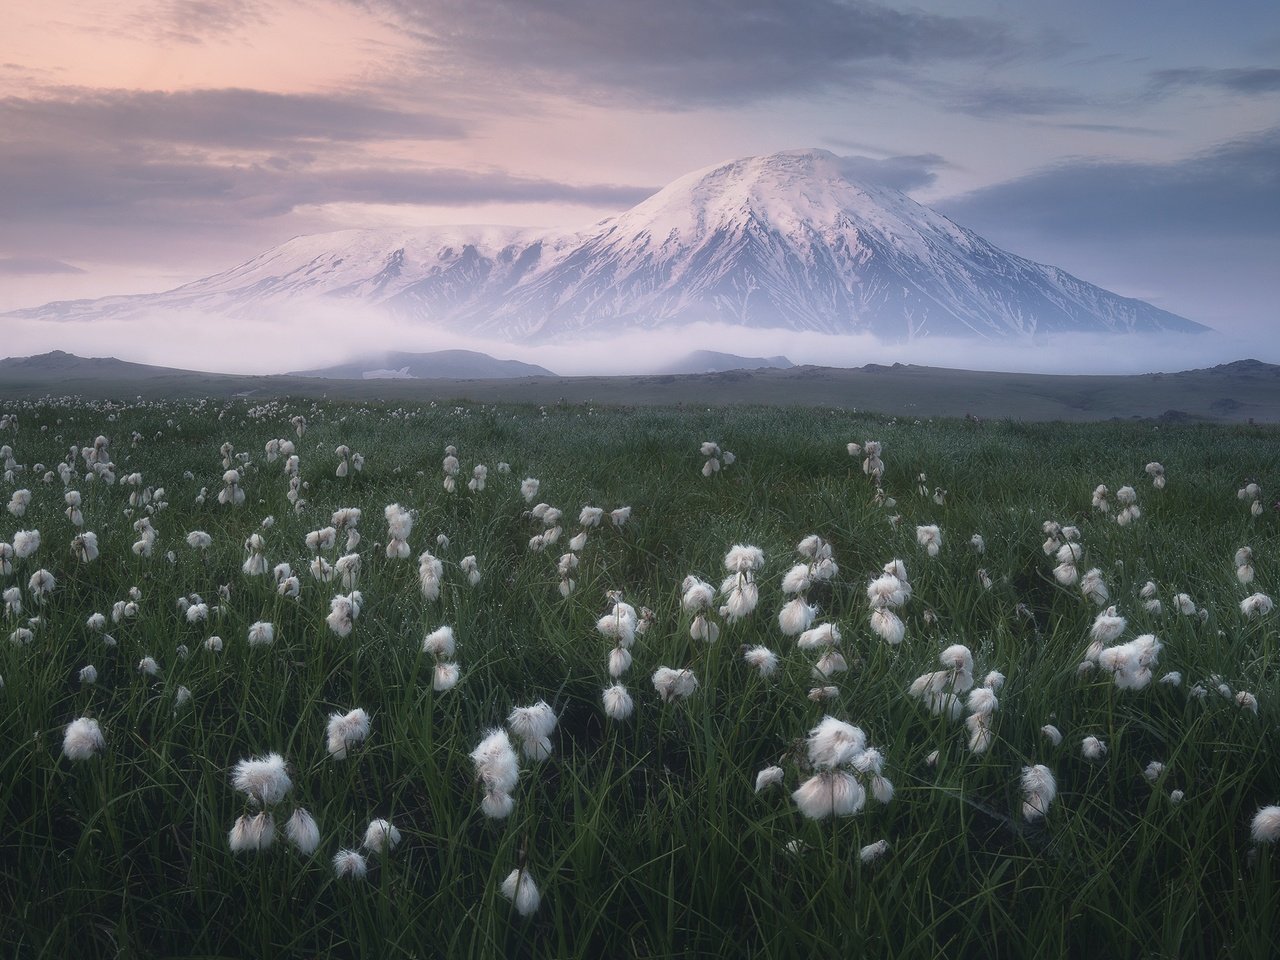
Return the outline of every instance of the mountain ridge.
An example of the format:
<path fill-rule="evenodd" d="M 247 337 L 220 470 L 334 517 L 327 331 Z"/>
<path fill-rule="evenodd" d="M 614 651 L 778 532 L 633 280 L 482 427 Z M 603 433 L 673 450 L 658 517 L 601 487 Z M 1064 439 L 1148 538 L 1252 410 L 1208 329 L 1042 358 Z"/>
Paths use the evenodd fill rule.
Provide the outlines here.
<path fill-rule="evenodd" d="M 228 270 L 160 294 L 58 302 L 9 314 L 34 319 L 93 319 L 191 311 L 262 317 L 301 305 L 374 309 L 411 322 L 511 342 L 556 342 L 635 329 L 668 329 L 704 323 L 841 335 L 867 333 L 895 342 L 941 335 L 996 340 L 1060 332 L 1195 332 L 1208 328 L 1138 300 L 1117 295 L 1052 266 L 1017 257 L 894 189 L 855 180 L 840 157 L 822 150 L 799 150 L 730 161 L 687 174 L 625 212 L 580 230 L 491 227 L 446 227 L 388 231 L 345 231 L 294 238 Z"/>

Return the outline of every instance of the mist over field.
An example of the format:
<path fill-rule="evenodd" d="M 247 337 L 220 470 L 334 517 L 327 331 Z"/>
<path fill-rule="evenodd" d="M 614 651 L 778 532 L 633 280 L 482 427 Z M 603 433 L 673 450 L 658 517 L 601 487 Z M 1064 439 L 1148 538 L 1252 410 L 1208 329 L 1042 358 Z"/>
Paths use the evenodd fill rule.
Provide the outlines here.
<path fill-rule="evenodd" d="M 673 331 L 631 331 L 570 344 L 528 345 L 464 337 L 385 317 L 373 311 L 333 306 L 308 310 L 305 319 L 245 320 L 201 314 L 172 315 L 87 323 L 6 319 L 5 329 L 9 355 L 28 355 L 58 349 L 84 356 L 104 356 L 169 367 L 227 373 L 268 374 L 333 365 L 363 355 L 391 350 L 413 352 L 453 349 L 477 350 L 495 357 L 539 364 L 562 376 L 625 375 L 658 371 L 678 357 L 696 350 L 711 350 L 743 356 L 785 356 L 797 365 L 852 367 L 872 363 L 905 363 L 961 369 L 1062 374 L 1127 374 L 1192 369 L 1249 357 L 1271 362 L 1280 361 L 1280 348 L 1274 340 L 1245 339 L 1214 332 L 1199 334 L 1059 334 L 1002 342 L 930 336 L 906 343 L 889 343 L 868 335 L 833 335 L 696 323 Z"/>

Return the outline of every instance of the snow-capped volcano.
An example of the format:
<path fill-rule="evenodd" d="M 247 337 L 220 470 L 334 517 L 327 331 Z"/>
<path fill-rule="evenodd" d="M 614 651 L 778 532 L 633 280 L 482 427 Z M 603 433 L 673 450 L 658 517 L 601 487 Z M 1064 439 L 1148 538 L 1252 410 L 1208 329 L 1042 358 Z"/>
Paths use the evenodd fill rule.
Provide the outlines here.
<path fill-rule="evenodd" d="M 699 321 L 836 334 L 868 332 L 892 340 L 941 335 L 992 338 L 1065 331 L 1123 332 L 1204 330 L 1201 325 L 1009 253 L 895 190 L 852 179 L 842 158 L 823 150 L 802 150 L 737 160 L 688 174 L 626 212 L 579 231 L 476 227 L 428 228 L 410 231 L 347 231 L 295 238 L 231 270 L 155 295 L 61 302 L 15 313 L 28 318 L 87 319 L 187 310 L 252 317 L 317 301 L 366 305 L 440 329 L 512 341 L 565 340 L 628 328 L 668 327 Z"/>

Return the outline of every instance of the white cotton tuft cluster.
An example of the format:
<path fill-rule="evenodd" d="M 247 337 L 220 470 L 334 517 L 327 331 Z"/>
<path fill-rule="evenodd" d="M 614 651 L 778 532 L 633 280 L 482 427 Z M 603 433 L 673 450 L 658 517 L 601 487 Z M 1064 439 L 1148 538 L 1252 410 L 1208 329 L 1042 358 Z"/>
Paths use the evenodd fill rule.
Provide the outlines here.
<path fill-rule="evenodd" d="M 670 702 L 676 699 L 686 699 L 696 691 L 699 685 L 696 677 L 691 669 L 676 669 L 660 665 L 654 672 L 651 679 L 655 690 L 664 702 Z"/>
<path fill-rule="evenodd" d="M 557 717 L 552 707 L 544 701 L 540 701 L 530 706 L 514 708 L 508 718 L 507 723 L 511 730 L 522 742 L 522 749 L 526 757 L 535 761 L 544 761 L 552 754 L 552 746 L 550 736 L 557 724 Z"/>
<path fill-rule="evenodd" d="M 958 696 L 973 688 L 973 659 L 970 650 L 965 645 L 953 644 L 939 654 L 939 662 L 943 669 L 921 675 L 914 680 L 907 691 L 909 695 L 926 703 L 935 715 L 945 714 L 952 719 L 959 719 L 963 711 L 963 705 Z"/>
<path fill-rule="evenodd" d="M 869 624 L 872 631 L 892 646 L 900 644 L 905 636 L 905 623 L 895 611 L 905 605 L 912 593 L 905 565 L 901 560 L 895 559 L 884 565 L 882 574 L 869 582 L 866 592 L 871 609 Z"/>
<path fill-rule="evenodd" d="M 443 625 L 425 636 L 422 647 L 423 653 L 430 653 L 436 660 L 433 676 L 433 689 L 437 692 L 444 692 L 455 686 L 460 678 L 460 669 L 456 663 L 452 662 L 456 649 L 456 639 L 452 626 Z"/>
<path fill-rule="evenodd" d="M 683 580 L 681 605 L 684 611 L 694 615 L 690 627 L 691 639 L 715 642 L 718 638 L 721 629 L 712 617 L 716 592 L 712 585 L 690 574 Z"/>
<path fill-rule="evenodd" d="M 744 649 L 743 654 L 744 661 L 759 671 L 760 676 L 767 678 L 776 674 L 779 668 L 779 661 L 777 655 L 767 647 L 760 645 Z"/>
<path fill-rule="evenodd" d="M 926 550 L 927 556 L 934 558 L 938 556 L 942 542 L 942 533 L 937 525 L 922 525 L 916 527 L 916 535 L 917 543 Z"/>
<path fill-rule="evenodd" d="M 1253 566 L 1254 558 L 1252 549 L 1248 546 L 1243 546 L 1237 550 L 1235 557 L 1236 575 L 1239 582 L 1246 586 L 1252 583 L 1255 576 L 1255 571 Z"/>
<path fill-rule="evenodd" d="M 434 602 L 440 598 L 443 575 L 443 563 L 429 551 L 424 551 L 419 557 L 419 565 L 418 574 L 421 591 L 425 601 Z"/>
<path fill-rule="evenodd" d="M 506 731 L 502 729 L 495 729 L 487 732 L 481 742 L 470 755 L 474 765 L 477 778 L 484 792 L 481 807 L 486 816 L 500 820 L 510 815 L 514 808 L 514 801 L 511 795 L 518 782 L 519 774 L 519 762 Z"/>
<path fill-rule="evenodd" d="M 233 769 L 232 782 L 234 788 L 246 794 L 252 802 L 264 807 L 278 804 L 292 788 L 293 784 L 286 770 L 286 764 L 281 754 L 271 753 L 265 756 L 240 760 Z"/>
<path fill-rule="evenodd" d="M 73 721 L 65 728 L 62 749 L 63 755 L 74 761 L 87 760 L 106 749 L 106 741 L 97 720 L 87 717 L 82 717 Z"/>
<path fill-rule="evenodd" d="M 607 716 L 614 720 L 626 720 L 632 715 L 635 703 L 624 685 L 620 683 L 616 683 L 602 690 L 602 704 Z"/>
<path fill-rule="evenodd" d="M 1141 511 L 1137 504 L 1137 494 L 1132 486 L 1123 486 L 1116 491 L 1116 500 L 1122 505 L 1122 509 L 1116 513 L 1115 518 L 1116 523 L 1121 526 L 1126 526 L 1141 517 Z"/>
<path fill-rule="evenodd" d="M 1264 509 L 1262 498 L 1262 492 L 1259 484 L 1251 481 L 1238 491 L 1238 499 L 1250 503 L 1250 515 L 1255 518 L 1262 516 Z"/>
<path fill-rule="evenodd" d="M 1268 595 L 1258 592 L 1253 594 L 1241 601 L 1240 606 L 1241 613 L 1248 619 L 1252 619 L 1269 614 L 1274 608 L 1274 603 Z"/>
<path fill-rule="evenodd" d="M 363 743 L 369 737 L 371 722 L 368 714 L 363 708 L 356 708 L 344 714 L 337 712 L 330 715 L 327 726 L 327 750 L 335 761 L 346 759 L 350 747 Z"/>
<path fill-rule="evenodd" d="M 532 876 L 527 867 L 521 867 L 514 870 L 505 878 L 500 887 L 501 894 L 512 902 L 515 910 L 523 916 L 529 916 L 537 910 L 541 901 L 541 895 Z"/>
<path fill-rule="evenodd" d="M 878 441 L 868 440 L 861 446 L 861 452 L 866 454 L 862 464 L 862 471 L 879 487 L 884 473 L 885 466 L 881 458 L 882 444 Z M 849 444 L 848 448 L 850 455 L 856 457 L 858 453 L 857 444 Z"/>
<path fill-rule="evenodd" d="M 706 458 L 701 471 L 703 476 L 708 478 L 718 473 L 722 467 L 732 466 L 736 461 L 735 455 L 731 452 L 722 450 L 719 444 L 712 441 L 703 441 L 700 446 L 700 454 Z"/>
<path fill-rule="evenodd" d="M 1056 780 L 1051 770 L 1043 764 L 1023 767 L 1020 783 L 1023 794 L 1022 815 L 1028 821 L 1033 821 L 1044 817 L 1056 796 L 1057 790 Z"/>
<path fill-rule="evenodd" d="M 728 575 L 721 584 L 720 593 L 725 599 L 725 604 L 721 611 L 727 622 L 732 623 L 747 617 L 754 611 L 759 599 L 758 588 L 753 575 L 764 566 L 764 554 L 758 547 L 739 544 L 733 546 L 726 554 L 723 562 Z"/>
<path fill-rule="evenodd" d="M 1152 668 L 1156 664 L 1162 645 L 1153 634 L 1144 634 L 1126 643 L 1104 648 L 1098 654 L 1097 663 L 1100 668 L 1110 671 L 1113 675 L 1116 686 L 1122 689 L 1142 689 L 1152 681 Z"/>
<path fill-rule="evenodd" d="M 359 617 L 363 604 L 363 597 L 360 591 L 353 591 L 347 595 L 335 595 L 330 602 L 330 612 L 326 618 L 326 623 L 337 636 L 345 638 L 351 635 L 355 620 Z"/>
<path fill-rule="evenodd" d="M 803 815 L 812 819 L 822 819 L 828 816 L 849 816 L 857 813 L 865 806 L 868 790 L 878 802 L 888 803 L 894 795 L 893 784 L 883 776 L 884 758 L 880 751 L 868 745 L 865 733 L 858 727 L 827 715 L 809 733 L 806 745 L 809 764 L 816 772 L 792 793 L 792 800 Z M 866 786 L 859 777 L 867 779 Z"/>
<path fill-rule="evenodd" d="M 386 555 L 388 559 L 407 559 L 410 555 L 410 549 L 407 541 L 411 533 L 413 521 L 410 511 L 397 504 L 389 504 L 384 509 L 384 515 L 387 522 L 389 540 L 386 547 Z"/>

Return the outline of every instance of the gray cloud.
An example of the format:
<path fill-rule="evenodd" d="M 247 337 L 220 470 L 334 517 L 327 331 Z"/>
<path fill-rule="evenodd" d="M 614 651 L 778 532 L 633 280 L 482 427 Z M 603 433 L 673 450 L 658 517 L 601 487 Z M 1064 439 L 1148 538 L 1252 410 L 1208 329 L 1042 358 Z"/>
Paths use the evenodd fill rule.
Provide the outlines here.
<path fill-rule="evenodd" d="M 1097 100 L 1067 88 L 1027 85 L 1001 85 L 974 87 L 953 92 L 948 99 L 954 108 L 968 115 L 985 118 L 1008 118 L 1051 115 L 1081 108 L 1098 106 Z"/>
<path fill-rule="evenodd" d="M 136 142 L 269 149 L 300 143 L 349 143 L 381 140 L 452 139 L 462 137 L 466 131 L 458 120 L 426 113 L 402 111 L 356 99 L 315 94 L 282 94 L 235 88 L 168 92 L 119 90 L 59 91 L 54 97 L 0 97 L 0 129 L 9 141 L 64 141 L 82 146 L 93 141 L 108 143 Z"/>
<path fill-rule="evenodd" d="M 839 158 L 847 176 L 856 181 L 869 181 L 905 192 L 932 185 L 937 179 L 936 169 L 947 166 L 946 160 L 936 154 L 919 154 L 878 159 L 862 156 L 848 156 Z"/>
<path fill-rule="evenodd" d="M 159 0 L 131 19 L 131 23 L 161 42 L 200 44 L 211 38 L 231 33 L 245 26 L 264 22 L 261 5 L 253 0 Z"/>
<path fill-rule="evenodd" d="M 989 60 L 1007 54 L 1017 46 L 1003 26 L 991 20 L 895 9 L 862 0 L 612 0 L 352 0 L 398 18 L 422 37 L 433 63 L 442 59 L 461 64 L 465 72 L 495 72 L 505 83 L 520 82 L 599 102 L 638 102 L 677 106 L 746 103 L 773 96 L 812 92 L 836 86 L 870 85 L 893 65 L 918 67 L 940 61 Z"/>
<path fill-rule="evenodd" d="M 40 257 L 0 257 L 0 275 L 11 276 L 21 276 L 63 274 L 82 274 L 86 272 L 82 269 L 56 259 Z"/>
<path fill-rule="evenodd" d="M 342 202 L 460 206 L 496 202 L 549 202 L 621 207 L 636 203 L 652 193 L 654 188 L 607 184 L 573 184 L 500 172 L 361 166 L 321 168 L 276 157 L 276 162 L 235 165 L 124 152 L 103 156 L 87 156 L 64 151 L 0 150 L 0 178 L 8 187 L 0 197 L 0 217 L 16 222 L 95 222 L 107 217 L 127 217 L 136 224 L 170 220 L 176 225 L 239 220 L 283 215 L 302 205 Z"/>
<path fill-rule="evenodd" d="M 1212 87 L 1249 95 L 1273 93 L 1280 92 L 1280 68 L 1250 67 L 1220 69 L 1198 68 L 1184 68 L 1156 71 L 1151 74 L 1151 80 L 1156 93 L 1164 93 L 1184 87 Z"/>
<path fill-rule="evenodd" d="M 292 235 L 335 229 L 312 206 L 340 202 L 458 206 L 498 202 L 575 204 L 616 210 L 631 205 L 652 192 L 649 188 L 610 184 L 573 184 L 494 171 L 392 168 L 354 165 L 329 168 L 289 159 L 234 166 L 211 161 L 127 151 L 93 154 L 53 149 L 0 147 L 0 250 L 53 250 L 72 258 L 136 260 L 183 270 L 192 262 L 238 261 Z"/>
<path fill-rule="evenodd" d="M 947 214 L 980 231 L 988 227 L 1026 229 L 1057 236 L 1079 238 L 1149 237 L 1173 232 L 1189 236 L 1275 236 L 1280 217 L 1280 131 L 1279 127 L 1234 140 L 1175 163 L 1149 163 L 1083 159 L 1066 163 L 939 204 Z"/>
<path fill-rule="evenodd" d="M 1063 267 L 1082 278 L 1220 329 L 1268 337 L 1274 333 L 1276 303 L 1280 301 L 1280 276 L 1274 268 L 1280 257 L 1280 127 L 1224 143 L 1211 150 L 1170 163 L 1080 159 L 933 205 L 941 212 L 1021 255 Z"/>

